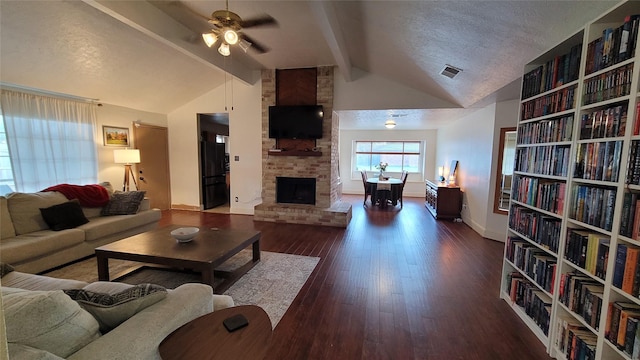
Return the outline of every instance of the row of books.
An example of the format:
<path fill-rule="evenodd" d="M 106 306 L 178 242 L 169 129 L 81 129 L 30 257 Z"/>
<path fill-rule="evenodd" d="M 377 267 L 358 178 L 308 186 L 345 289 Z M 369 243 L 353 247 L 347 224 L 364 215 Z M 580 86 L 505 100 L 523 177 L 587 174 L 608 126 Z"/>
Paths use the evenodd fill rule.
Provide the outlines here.
<path fill-rule="evenodd" d="M 616 194 L 615 189 L 610 188 L 585 185 L 579 185 L 572 188 L 572 202 L 573 206 L 570 207 L 570 212 L 569 217 L 578 221 L 604 229 L 611 232 Z"/>
<path fill-rule="evenodd" d="M 508 237 L 505 250 L 507 258 L 517 267 L 537 283 L 539 287 L 552 294 L 555 280 L 555 271 L 557 262 L 556 258 L 541 250 L 527 241 L 517 237 Z"/>
<path fill-rule="evenodd" d="M 573 115 L 568 115 L 557 118 L 540 121 L 521 124 L 518 129 L 517 142 L 519 144 L 533 144 L 555 142 L 571 141 L 573 128 Z"/>
<path fill-rule="evenodd" d="M 566 189 L 566 182 L 552 181 L 543 179 L 520 176 L 515 176 L 512 186 L 512 199 L 538 208 L 547 211 L 557 214 L 562 214 L 564 206 L 564 196 Z"/>
<path fill-rule="evenodd" d="M 582 318 L 589 326 L 598 331 L 602 307 L 602 295 L 604 291 L 604 287 L 594 279 L 588 276 L 575 272 L 561 274 L 559 293 L 559 300 L 570 310 Z"/>
<path fill-rule="evenodd" d="M 547 95 L 526 102 L 522 104 L 521 115 L 521 120 L 525 120 L 547 115 L 567 110 L 573 109 L 575 105 L 575 94 L 576 86 L 571 86 Z"/>
<path fill-rule="evenodd" d="M 574 178 L 578 178 L 592 180 L 608 181 L 617 182 L 619 177 L 619 171 L 623 144 L 623 140 L 615 141 L 587 143 L 578 143 L 577 157 L 574 169 Z"/>
<path fill-rule="evenodd" d="M 640 239 L 640 202 L 638 202 L 638 193 L 632 192 L 624 192 L 623 197 L 623 203 L 621 212 L 620 235 L 633 239 L 638 240 Z"/>
<path fill-rule="evenodd" d="M 549 332 L 551 306 L 551 298 L 525 278 L 520 272 L 511 272 L 508 278 L 509 283 L 508 291 L 512 302 L 523 308 L 527 314 L 541 329 L 547 336 Z"/>
<path fill-rule="evenodd" d="M 581 118 L 580 133 L 580 139 L 591 139 L 611 137 L 621 137 L 625 135 L 627 115 L 627 106 L 626 102 L 623 104 L 619 104 L 606 108 L 583 114 Z"/>
<path fill-rule="evenodd" d="M 583 99 L 583 105 L 586 105 L 619 97 L 628 95 L 630 93 L 633 69 L 633 64 L 629 64 L 616 69 L 615 69 L 594 77 L 585 80 L 582 99 Z"/>
<path fill-rule="evenodd" d="M 550 90 L 554 88 L 578 79 L 582 47 L 582 43 L 572 46 L 569 52 L 558 56 L 524 75 L 523 79 L 522 98 L 524 99 Z"/>
<path fill-rule="evenodd" d="M 629 302 L 616 301 L 608 304 L 608 308 L 607 317 L 605 325 L 605 338 L 619 349 L 627 354 L 634 359 L 638 359 L 640 352 L 640 337 L 638 323 L 640 319 L 640 305 Z"/>
<path fill-rule="evenodd" d="M 587 328 L 571 317 L 564 315 L 559 315 L 556 320 L 556 326 L 557 332 L 555 342 L 556 347 L 560 352 L 564 354 L 567 360 L 572 360 L 595 359 L 595 353 L 597 341 L 597 337 Z"/>
<path fill-rule="evenodd" d="M 559 252 L 558 251 L 561 229 L 561 219 L 540 213 L 531 209 L 516 205 L 512 205 L 509 214 L 509 228 L 514 230 L 531 240 L 555 253 Z"/>
<path fill-rule="evenodd" d="M 570 159 L 571 149 L 569 145 L 547 145 L 549 146 L 520 147 L 516 149 L 514 169 L 517 171 L 532 173 L 544 175 L 567 176 L 567 171 Z"/>
<path fill-rule="evenodd" d="M 627 171 L 627 183 L 631 184 L 640 185 L 640 141 L 634 139 L 630 146 L 629 153 L 629 157 Z"/>
<path fill-rule="evenodd" d="M 631 295 L 636 298 L 638 298 L 640 294 L 640 266 L 638 266 L 640 250 L 640 248 L 626 243 L 620 243 L 617 247 L 615 257 L 614 272 L 612 281 L 612 285 Z"/>
<path fill-rule="evenodd" d="M 627 15 L 622 25 L 616 28 L 607 28 L 603 30 L 602 36 L 587 44 L 586 75 L 634 57 L 638 30 L 638 15 Z"/>
<path fill-rule="evenodd" d="M 591 274 L 600 278 L 605 279 L 609 254 L 610 238 L 599 233 L 577 229 L 568 229 L 564 254 L 564 257 L 568 260 Z"/>

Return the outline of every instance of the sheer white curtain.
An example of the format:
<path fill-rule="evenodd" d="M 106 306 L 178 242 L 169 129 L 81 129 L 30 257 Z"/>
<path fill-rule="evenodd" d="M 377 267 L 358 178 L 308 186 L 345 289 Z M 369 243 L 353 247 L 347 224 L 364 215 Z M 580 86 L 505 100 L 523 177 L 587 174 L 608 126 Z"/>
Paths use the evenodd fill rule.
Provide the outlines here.
<path fill-rule="evenodd" d="M 66 183 L 75 184 L 89 184 L 97 182 L 97 151 L 94 139 L 96 124 L 96 110 L 93 104 L 49 97 L 3 89 L 0 98 L 16 191 L 27 192 L 35 192 L 56 184 Z"/>

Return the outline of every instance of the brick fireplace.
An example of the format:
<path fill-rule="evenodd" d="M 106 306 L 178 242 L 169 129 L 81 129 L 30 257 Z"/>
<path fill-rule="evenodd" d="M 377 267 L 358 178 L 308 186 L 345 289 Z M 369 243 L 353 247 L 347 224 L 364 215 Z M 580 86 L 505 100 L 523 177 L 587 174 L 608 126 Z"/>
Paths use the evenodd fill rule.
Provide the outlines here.
<path fill-rule="evenodd" d="M 276 70 L 262 70 L 262 165 L 263 169 L 262 186 L 262 203 L 254 208 L 254 220 L 264 221 L 346 227 L 351 219 L 351 205 L 340 200 L 341 197 L 337 161 L 338 157 L 338 120 L 333 118 L 333 67 L 318 67 L 317 72 L 317 81 L 316 104 L 324 106 L 323 137 L 314 141 L 318 152 L 297 154 L 293 156 L 278 156 L 268 151 L 276 147 L 276 140 L 268 137 L 268 107 L 276 104 Z M 310 179 L 315 179 L 315 204 L 284 203 L 277 201 L 276 181 L 278 177 Z"/>

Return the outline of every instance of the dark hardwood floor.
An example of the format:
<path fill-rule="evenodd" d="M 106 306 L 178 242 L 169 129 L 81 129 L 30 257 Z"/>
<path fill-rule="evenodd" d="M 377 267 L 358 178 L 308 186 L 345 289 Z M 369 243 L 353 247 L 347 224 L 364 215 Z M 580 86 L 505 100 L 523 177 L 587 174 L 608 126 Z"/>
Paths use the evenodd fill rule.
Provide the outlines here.
<path fill-rule="evenodd" d="M 483 238 L 463 223 L 435 220 L 424 207 L 422 198 L 405 198 L 404 209 L 362 207 L 362 196 L 344 196 L 343 200 L 353 203 L 353 219 L 346 229 L 289 224 L 254 222 L 252 216 L 215 214 L 184 211 L 165 211 L 160 224 L 204 225 L 225 228 L 253 228 L 262 232 L 261 250 L 320 257 L 320 262 L 274 331 L 271 347 L 265 359 L 432 359 L 437 360 L 472 359 L 549 359 L 542 344 L 499 297 L 501 263 L 503 244 Z"/>

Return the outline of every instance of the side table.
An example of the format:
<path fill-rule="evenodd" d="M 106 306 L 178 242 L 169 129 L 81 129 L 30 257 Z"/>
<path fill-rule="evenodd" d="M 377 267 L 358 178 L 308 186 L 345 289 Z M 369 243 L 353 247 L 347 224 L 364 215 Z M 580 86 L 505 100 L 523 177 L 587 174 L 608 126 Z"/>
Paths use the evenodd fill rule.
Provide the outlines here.
<path fill-rule="evenodd" d="M 218 310 L 195 319 L 177 329 L 166 337 L 159 345 L 159 352 L 162 360 L 217 359 L 233 360 L 238 359 L 263 359 L 268 348 L 272 335 L 272 324 L 267 314 L 262 308 L 252 305 L 244 305 Z M 247 319 L 249 324 L 245 327 L 229 333 L 223 325 L 223 320 L 237 314 L 243 314 Z"/>

